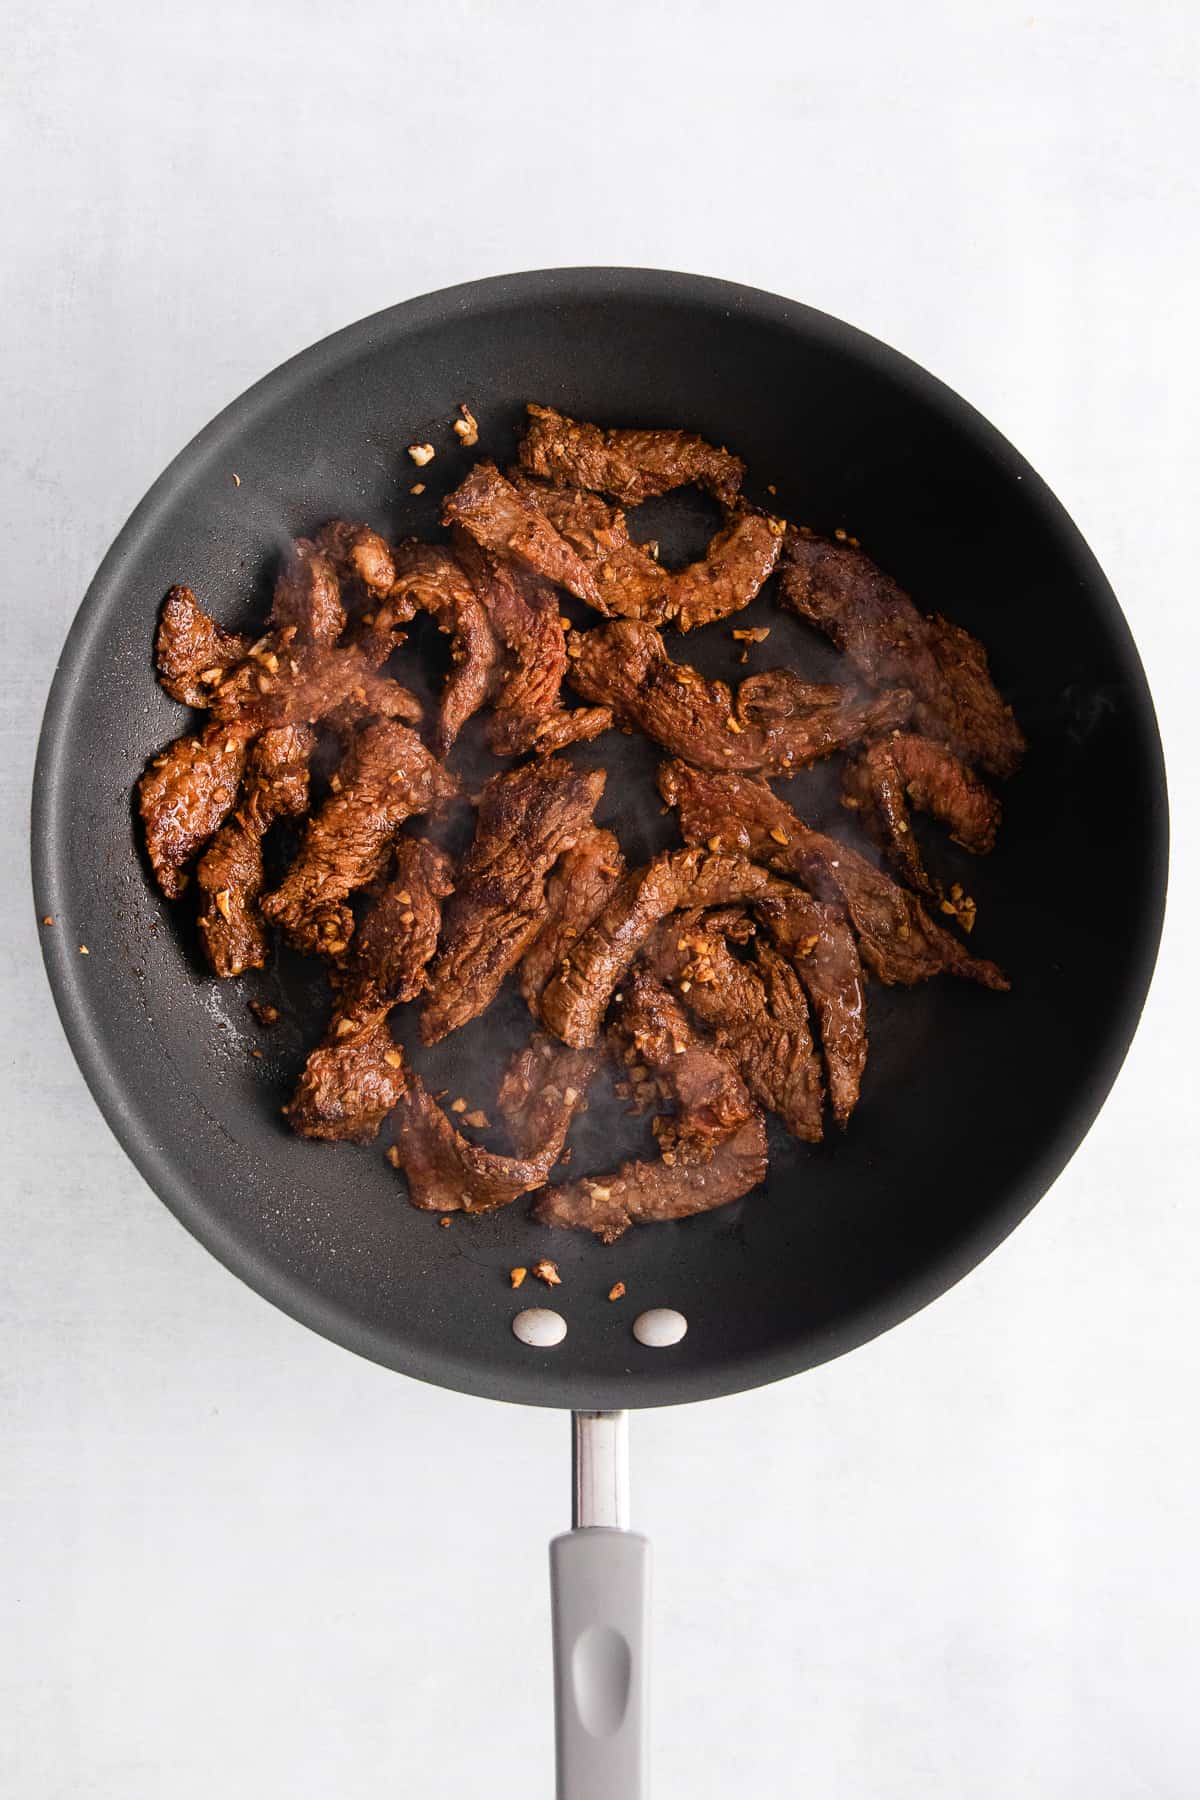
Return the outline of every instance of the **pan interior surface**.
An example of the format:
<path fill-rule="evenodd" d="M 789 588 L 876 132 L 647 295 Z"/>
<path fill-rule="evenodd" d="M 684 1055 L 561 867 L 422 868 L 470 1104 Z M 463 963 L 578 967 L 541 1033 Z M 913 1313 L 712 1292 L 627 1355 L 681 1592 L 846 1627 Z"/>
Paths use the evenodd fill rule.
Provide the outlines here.
<path fill-rule="evenodd" d="M 1153 711 L 1131 638 L 1103 575 L 1061 507 L 1013 449 L 945 387 L 875 341 L 792 302 L 702 278 L 644 271 L 578 270 L 499 278 L 410 302 L 349 328 L 288 363 L 225 411 L 169 468 L 123 530 L 90 589 L 60 661 L 38 753 L 34 830 L 35 904 L 61 927 L 42 936 L 50 977 L 75 1054 L 109 1122 L 151 1185 L 213 1252 L 273 1302 L 342 1344 L 408 1374 L 497 1399 L 560 1406 L 641 1406 L 707 1398 L 796 1372 L 848 1350 L 927 1303 L 991 1250 L 1039 1198 L 1087 1131 L 1135 1029 L 1156 951 L 1165 880 L 1165 790 Z M 1024 769 L 1004 788 L 1005 822 L 993 857 L 959 865 L 980 910 L 971 948 L 1002 963 L 1014 985 L 1007 996 L 944 979 L 913 990 L 868 989 L 871 1052 L 862 1101 L 848 1131 L 809 1148 L 773 1128 L 767 1184 L 737 1205 L 685 1223 L 632 1230 L 614 1247 L 532 1226 L 525 1203 L 447 1228 L 410 1208 L 381 1147 L 321 1146 L 292 1138 L 279 1114 L 329 1003 L 319 974 L 290 959 L 240 985 L 204 975 L 190 925 L 150 885 L 129 799 L 144 762 L 189 720 L 156 686 L 149 647 L 163 592 L 185 580 L 227 625 L 262 610 L 281 546 L 336 515 L 364 519 L 391 535 L 436 535 L 440 497 L 479 455 L 509 461 L 529 398 L 605 424 L 685 425 L 745 457 L 751 497 L 821 532 L 844 526 L 919 602 L 977 633 L 1031 743 Z M 673 838 L 652 786 L 658 756 L 642 741 L 613 734 L 572 754 L 611 771 L 598 820 L 618 830 L 631 862 Z M 509 1267 L 555 1258 L 564 1282 L 552 1297 L 570 1327 L 561 1347 L 534 1351 L 513 1338 Z M 752 668 L 788 661 L 820 681 L 839 665 L 822 639 L 762 597 L 752 618 L 773 628 Z M 449 1040 L 443 1078 L 486 1107 L 500 1072 L 488 1021 L 459 1047 Z M 810 822 L 853 836 L 828 769 L 782 788 Z M 645 1349 L 631 1335 L 633 1316 L 651 1306 L 677 1307 L 690 1324 L 671 1350 Z M 740 651 L 725 625 L 688 640 L 685 658 L 736 681 Z M 574 1172 L 599 1172 L 612 1146 L 604 1108 L 577 1127 Z M 659 504 L 665 543 L 685 547 L 705 523 L 698 500 Z M 463 401 L 480 421 L 480 445 L 467 453 L 449 431 Z M 255 994 L 281 1003 L 281 1025 L 263 1032 L 246 1006 Z M 404 447 L 428 439 L 439 455 L 418 477 Z M 521 1030 L 522 1007 L 504 1000 L 497 1028 Z"/>

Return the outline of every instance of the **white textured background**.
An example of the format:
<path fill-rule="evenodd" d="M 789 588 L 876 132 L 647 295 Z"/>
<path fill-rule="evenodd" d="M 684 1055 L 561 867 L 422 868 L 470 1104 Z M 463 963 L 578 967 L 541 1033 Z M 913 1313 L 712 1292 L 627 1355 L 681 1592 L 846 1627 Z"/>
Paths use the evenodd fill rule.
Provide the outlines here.
<path fill-rule="evenodd" d="M 125 1162 L 94 1110 L 49 1010 L 26 882 L 26 805 L 35 730 L 59 643 L 101 552 L 160 467 L 227 399 L 311 339 L 397 299 L 482 273 L 577 262 L 648 264 L 714 273 L 802 298 L 876 333 L 947 379 L 1015 441 L 1063 498 L 1115 584 L 1147 663 L 1173 772 L 1174 890 L 1162 961 L 1141 1034 L 1102 1118 L 1065 1176 L 1012 1240 L 937 1306 L 844 1362 L 749 1397 L 635 1420 L 635 1510 L 657 1545 L 656 1793 L 671 1800 L 1136 1800 L 1200 1792 L 1196 1560 L 1196 1138 L 1197 676 L 1197 45 L 1187 5 L 771 4 L 348 4 L 8 4 L 4 37 L 0 377 L 4 628 L 2 741 L 5 1198 L 1 1259 L 6 1593 L 0 1648 L 0 1791 L 14 1800 L 480 1800 L 551 1792 L 544 1546 L 568 1508 L 566 1422 L 432 1391 L 355 1360 L 269 1310 L 190 1241 Z"/>

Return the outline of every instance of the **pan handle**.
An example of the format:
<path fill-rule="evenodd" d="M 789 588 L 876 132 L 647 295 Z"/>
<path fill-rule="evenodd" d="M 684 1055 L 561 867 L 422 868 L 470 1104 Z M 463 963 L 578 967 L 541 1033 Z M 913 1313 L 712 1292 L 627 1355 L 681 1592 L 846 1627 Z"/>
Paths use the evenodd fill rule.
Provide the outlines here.
<path fill-rule="evenodd" d="M 628 1530 L 627 1415 L 621 1411 L 573 1414 L 574 1507 L 572 1531 L 553 1540 L 550 1546 L 557 1754 L 557 1800 L 646 1800 L 649 1791 L 646 1750 L 648 1669 L 649 1541 Z"/>

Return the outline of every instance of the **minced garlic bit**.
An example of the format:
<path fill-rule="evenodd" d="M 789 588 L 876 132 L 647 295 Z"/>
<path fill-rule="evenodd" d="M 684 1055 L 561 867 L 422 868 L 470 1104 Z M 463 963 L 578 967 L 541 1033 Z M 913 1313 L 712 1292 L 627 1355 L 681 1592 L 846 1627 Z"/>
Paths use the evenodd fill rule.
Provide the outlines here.
<path fill-rule="evenodd" d="M 769 834 L 772 839 L 780 845 L 787 846 L 790 840 L 785 832 L 780 827 L 772 827 Z"/>
<path fill-rule="evenodd" d="M 561 1277 L 556 1264 L 548 1258 L 541 1258 L 532 1267 L 532 1274 L 547 1285 L 552 1287 L 561 1284 Z"/>
<path fill-rule="evenodd" d="M 757 644 L 763 642 L 770 636 L 770 627 L 760 627 L 756 628 L 734 628 L 731 635 L 735 640 Z"/>
<path fill-rule="evenodd" d="M 385 1052 L 383 1059 L 387 1065 L 395 1069 L 401 1068 L 403 1060 L 399 1051 L 394 1048 Z"/>
<path fill-rule="evenodd" d="M 485 1112 L 477 1109 L 465 1115 L 464 1122 L 475 1129 L 487 1129 L 490 1122 Z"/>
<path fill-rule="evenodd" d="M 235 487 L 240 487 L 241 483 L 241 478 L 235 471 L 232 475 L 232 479 Z"/>
<path fill-rule="evenodd" d="M 451 1220 L 449 1216 L 442 1216 L 438 1221 L 440 1229 L 449 1229 L 451 1224 Z"/>
<path fill-rule="evenodd" d="M 217 910 L 227 922 L 230 917 L 231 894 L 229 889 L 223 889 L 216 892 L 214 899 Z"/>
<path fill-rule="evenodd" d="M 462 1096 L 458 1096 L 451 1102 L 450 1109 L 453 1113 L 460 1114 L 465 1113 L 468 1109 L 468 1102 Z"/>
<path fill-rule="evenodd" d="M 418 482 L 413 484 L 410 489 L 410 493 L 414 495 L 422 495 L 426 490 L 426 484 L 422 482 Z"/>
<path fill-rule="evenodd" d="M 573 621 L 565 615 L 560 615 L 559 621 L 560 627 L 564 632 L 570 632 L 573 628 Z"/>
<path fill-rule="evenodd" d="M 777 495 L 777 488 L 775 484 L 769 483 L 767 486 L 767 492 L 773 496 Z"/>
<path fill-rule="evenodd" d="M 91 953 L 85 943 L 79 945 L 79 954 L 86 956 Z"/>
<path fill-rule="evenodd" d="M 526 1278 L 528 1271 L 526 1267 L 518 1266 L 510 1269 L 509 1274 L 510 1284 L 512 1289 L 518 1289 L 523 1283 Z"/>
<path fill-rule="evenodd" d="M 54 926 L 54 919 L 52 915 L 46 915 L 42 917 L 42 925 L 46 927 Z"/>
<path fill-rule="evenodd" d="M 473 415 L 465 404 L 460 404 L 459 411 L 462 416 L 454 422 L 453 429 L 461 441 L 464 447 L 472 447 L 477 444 L 479 436 L 478 425 Z"/>
<path fill-rule="evenodd" d="M 433 445 L 428 443 L 408 445 L 408 454 L 415 464 L 420 467 L 424 467 L 434 459 L 436 453 Z"/>
<path fill-rule="evenodd" d="M 610 1302 L 614 1302 L 624 1297 L 626 1293 L 626 1284 L 622 1281 L 618 1281 L 609 1290 L 607 1297 Z"/>
<path fill-rule="evenodd" d="M 727 730 L 735 734 L 743 734 L 744 728 L 731 714 L 727 718 L 725 722 Z"/>

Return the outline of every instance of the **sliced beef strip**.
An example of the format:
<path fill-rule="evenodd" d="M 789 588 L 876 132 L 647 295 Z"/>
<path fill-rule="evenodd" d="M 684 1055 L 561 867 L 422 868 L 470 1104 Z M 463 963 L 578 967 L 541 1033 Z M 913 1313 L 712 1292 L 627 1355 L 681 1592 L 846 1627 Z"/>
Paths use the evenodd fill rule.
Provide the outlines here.
<path fill-rule="evenodd" d="M 596 1055 L 535 1044 L 532 1052 L 520 1052 L 500 1091 L 519 1153 L 510 1157 L 486 1150 L 464 1138 L 416 1077 L 411 1082 L 396 1113 L 395 1139 L 388 1159 L 405 1174 L 411 1203 L 424 1211 L 480 1213 L 510 1204 L 518 1195 L 542 1188 L 561 1154 L 568 1130 L 599 1060 Z"/>
<path fill-rule="evenodd" d="M 609 704 L 620 721 L 633 725 L 674 753 L 702 767 L 779 774 L 791 772 L 899 723 L 906 715 L 909 699 L 905 693 L 886 694 L 864 702 L 845 687 L 807 685 L 786 670 L 771 671 L 745 679 L 734 698 L 725 682 L 707 679 L 697 669 L 671 660 L 655 627 L 624 619 L 572 636 L 568 677 L 573 688 L 587 700 Z"/>
<path fill-rule="evenodd" d="M 610 831 L 589 827 L 557 861 L 546 884 L 546 919 L 521 961 L 520 978 L 522 992 L 531 1011 L 537 1016 L 542 992 L 563 961 L 574 942 L 596 918 L 624 875 L 625 863 L 616 837 Z"/>
<path fill-rule="evenodd" d="M 713 446 L 698 436 L 676 430 L 605 429 L 569 418 L 553 409 L 532 403 L 527 406 L 529 422 L 519 450 L 520 463 L 530 474 L 547 479 L 558 486 L 601 490 L 629 507 L 687 484 L 700 485 L 725 504 L 732 504 L 745 473 L 745 463 L 725 449 Z"/>
<path fill-rule="evenodd" d="M 808 827 L 766 783 L 740 774 L 713 775 L 676 760 L 662 765 L 658 782 L 665 801 L 678 809 L 682 835 L 693 844 L 713 841 L 800 879 L 812 892 L 848 917 L 866 965 L 886 985 L 910 985 L 946 971 L 994 989 L 1008 989 L 1008 980 L 994 963 L 971 957 L 959 941 L 933 922 L 918 899 L 848 846 Z"/>
<path fill-rule="evenodd" d="M 836 1122 L 844 1128 L 858 1100 L 868 1047 L 862 967 L 853 934 L 839 911 L 795 887 L 788 892 L 766 897 L 755 906 L 755 915 L 767 925 L 780 952 L 786 957 L 806 991 L 818 1021 L 832 1109 Z"/>
<path fill-rule="evenodd" d="M 273 597 L 270 619 L 271 628 L 278 633 L 294 627 L 294 642 L 331 647 L 338 642 L 346 623 L 337 571 L 330 556 L 310 540 L 302 538 L 295 541 L 277 580 Z"/>
<path fill-rule="evenodd" d="M 545 879 L 550 868 L 591 824 L 592 813 L 604 789 L 605 771 L 582 772 L 559 758 L 546 758 L 491 777 L 480 795 L 474 840 L 461 865 L 454 895 L 446 911 L 442 945 L 422 1009 L 421 1032 L 424 1043 L 433 1044 L 484 1011 L 537 935 L 547 915 Z"/>
<path fill-rule="evenodd" d="M 232 668 L 213 693 L 212 710 L 216 719 L 241 721 L 256 731 L 283 724 L 316 723 L 330 718 L 345 723 L 376 715 L 418 723 L 423 713 L 419 700 L 399 683 L 378 673 L 369 658 L 357 644 L 332 648 L 294 643 L 286 630 L 274 640 L 263 640 L 244 661 Z"/>
<path fill-rule="evenodd" d="M 401 638 L 395 630 L 419 609 L 433 617 L 440 631 L 451 636 L 451 666 L 442 691 L 433 736 L 434 752 L 444 758 L 464 725 L 491 696 L 498 672 L 501 650 L 487 610 L 460 560 L 446 547 L 412 541 L 398 547 L 395 557 L 395 580 L 387 601 L 364 624 L 364 645 L 376 646 L 381 662 Z"/>
<path fill-rule="evenodd" d="M 180 737 L 152 760 L 138 783 L 138 804 L 150 861 L 161 891 L 170 899 L 178 898 L 187 884 L 186 866 L 214 835 L 235 804 L 244 771 L 248 747 L 255 733 L 249 723 L 212 723 L 199 734 Z"/>
<path fill-rule="evenodd" d="M 521 497 L 546 518 L 593 574 L 598 596 L 590 601 L 604 614 L 659 624 L 673 620 L 683 632 L 741 611 L 756 596 L 778 563 L 784 523 L 745 505 L 732 510 L 709 542 L 704 558 L 677 570 L 662 567 L 646 549 L 630 540 L 624 513 L 594 496 L 579 491 L 548 488 L 527 478 L 514 484 Z"/>
<path fill-rule="evenodd" d="M 466 479 L 444 502 L 443 524 L 461 526 L 486 552 L 516 561 L 544 579 L 562 585 L 578 598 L 600 607 L 601 598 L 592 573 L 570 545 L 557 532 L 546 517 L 489 462 L 479 462 Z"/>
<path fill-rule="evenodd" d="M 239 634 L 224 631 L 200 605 L 192 589 L 183 585 L 172 586 L 164 602 L 156 634 L 155 658 L 159 681 L 170 696 L 183 704 L 199 708 L 208 707 L 214 687 L 228 668 L 242 660 L 250 650 L 251 640 Z"/>
<path fill-rule="evenodd" d="M 385 1024 L 392 1006 L 413 999 L 425 987 L 425 969 L 436 948 L 443 900 L 452 891 L 450 858 L 428 841 L 403 835 L 398 842 L 389 878 L 359 926 L 337 974 L 335 1003 L 324 1040 L 310 1055 L 287 1113 L 292 1128 L 304 1137 L 369 1142 L 400 1097 L 406 1083 L 403 1061 Z"/>
<path fill-rule="evenodd" d="M 262 910 L 268 921 L 283 928 L 298 949 L 338 954 L 345 948 L 346 899 L 381 874 L 400 825 L 411 815 L 426 812 L 455 791 L 454 781 L 410 729 L 394 720 L 380 720 L 359 732 L 331 784 L 332 790 L 308 825 L 301 849 L 280 886 L 262 900 Z M 336 935 L 330 935 L 329 923 L 336 922 Z"/>
<path fill-rule="evenodd" d="M 238 804 L 211 841 L 196 867 L 196 881 L 204 899 L 197 921 L 208 960 L 217 977 L 230 978 L 266 964 L 269 951 L 268 935 L 257 905 L 263 886 L 263 839 L 275 819 L 302 815 L 309 805 L 309 762 L 316 736 L 308 726 L 284 726 L 265 732 L 250 749 Z"/>
<path fill-rule="evenodd" d="M 318 532 L 317 546 L 327 557 L 340 578 L 356 585 L 370 599 L 382 599 L 390 594 L 396 579 L 396 571 L 392 550 L 384 538 L 365 523 L 332 520 Z"/>
<path fill-rule="evenodd" d="M 663 853 L 624 878 L 591 926 L 583 933 L 542 995 L 541 1016 L 547 1028 L 566 1043 L 580 1047 L 596 1042 L 611 995 L 656 926 L 669 914 L 684 907 L 723 905 L 749 902 L 772 890 L 772 879 L 761 866 L 740 856 L 710 855 L 694 849 Z"/>
<path fill-rule="evenodd" d="M 611 725 L 612 715 L 608 708 L 581 708 L 568 712 L 562 707 L 560 689 L 567 662 L 566 642 L 558 599 L 551 585 L 506 559 L 488 556 L 461 533 L 456 534 L 457 551 L 496 635 L 507 651 L 489 730 L 489 746 L 496 755 L 509 756 L 533 751 L 544 754 L 596 736 Z"/>
<path fill-rule="evenodd" d="M 914 720 L 922 732 L 946 743 L 962 757 L 999 777 L 1013 773 L 1025 750 L 1025 740 L 1013 716 L 992 682 L 984 649 L 969 633 L 938 615 L 923 617 L 906 593 L 858 548 L 793 529 L 787 533 L 780 571 L 783 602 L 827 634 L 873 686 L 905 686 L 915 695 Z"/>
<path fill-rule="evenodd" d="M 812 1040 L 805 991 L 791 963 L 770 946 L 756 940 L 754 964 L 743 962 L 730 951 L 727 932 L 740 942 L 755 928 L 744 910 L 706 913 L 693 909 L 673 915 L 658 928 L 646 950 L 646 963 L 655 975 L 678 991 L 690 1015 L 711 1032 L 717 1045 L 732 1056 L 754 1100 L 780 1117 L 792 1135 L 813 1143 L 821 1140 L 823 1088 L 819 1058 Z"/>
<path fill-rule="evenodd" d="M 843 772 L 843 805 L 857 812 L 865 827 L 881 845 L 894 868 L 915 890 L 938 900 L 942 888 L 927 872 L 911 822 L 909 806 L 934 817 L 947 826 L 953 841 L 975 854 L 986 854 L 993 848 L 1001 814 L 1001 803 L 986 785 L 948 747 L 916 734 L 897 732 L 867 745 Z"/>
<path fill-rule="evenodd" d="M 543 1225 L 591 1230 L 603 1242 L 612 1243 L 632 1224 L 687 1217 L 736 1200 L 763 1179 L 768 1161 L 764 1116 L 752 1102 L 730 1056 L 700 1039 L 676 1000 L 644 969 L 631 976 L 614 1019 L 610 1041 L 626 1066 L 649 1070 L 677 1108 L 675 1115 L 654 1121 L 661 1152 L 657 1161 L 627 1160 L 612 1173 L 546 1189 L 535 1204 L 533 1217 Z"/>

